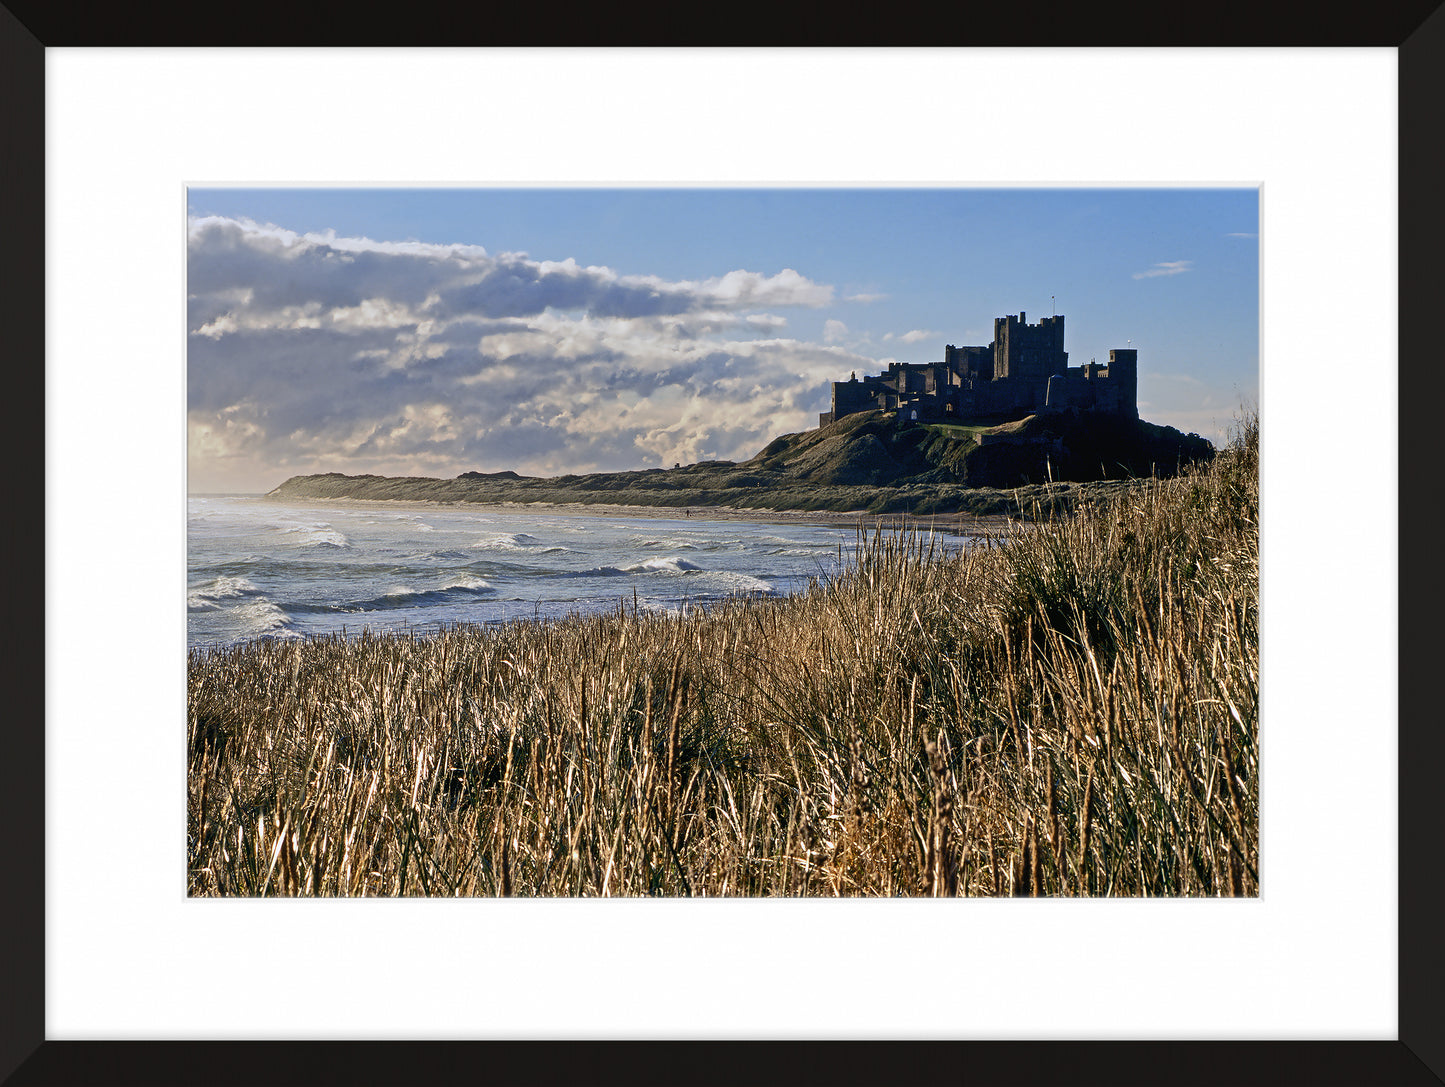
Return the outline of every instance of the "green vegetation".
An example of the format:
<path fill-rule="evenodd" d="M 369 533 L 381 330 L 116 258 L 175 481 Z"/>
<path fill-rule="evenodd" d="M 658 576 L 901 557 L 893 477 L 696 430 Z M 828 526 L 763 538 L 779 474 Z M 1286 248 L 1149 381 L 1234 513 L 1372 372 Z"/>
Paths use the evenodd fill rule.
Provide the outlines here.
<path fill-rule="evenodd" d="M 1258 422 L 1250 417 L 1212 465 L 1114 494 L 1100 507 L 1013 530 L 1005 541 L 962 554 L 944 554 L 926 537 L 866 535 L 848 572 L 789 600 L 736 601 L 680 617 L 637 613 L 453 630 L 431 638 L 395 636 L 265 642 L 189 656 L 188 888 L 192 895 L 1258 895 Z"/>
<path fill-rule="evenodd" d="M 1208 441 L 1140 421 L 1064 415 L 1036 416 L 998 426 L 910 425 L 880 411 L 855 414 L 816 430 L 778 437 L 747 462 L 713 461 L 670 469 L 533 478 L 511 472 L 465 473 L 453 479 L 331 475 L 295 476 L 271 492 L 271 497 L 286 499 L 350 499 L 434 502 L 620 504 L 657 507 L 720 506 L 749 509 L 1030 515 L 1038 498 L 1047 497 L 1049 510 L 1087 492 L 1049 488 L 1056 481 L 1115 483 L 1131 479 L 1171 475 L 1183 465 L 1209 459 L 1215 451 Z M 983 448 L 978 439 L 985 433 L 993 440 Z"/>
<path fill-rule="evenodd" d="M 975 438 L 979 434 L 991 429 L 991 425 L 983 424 L 960 424 L 935 423 L 931 424 L 922 424 L 924 429 L 936 432 L 955 439 L 964 439 Z"/>

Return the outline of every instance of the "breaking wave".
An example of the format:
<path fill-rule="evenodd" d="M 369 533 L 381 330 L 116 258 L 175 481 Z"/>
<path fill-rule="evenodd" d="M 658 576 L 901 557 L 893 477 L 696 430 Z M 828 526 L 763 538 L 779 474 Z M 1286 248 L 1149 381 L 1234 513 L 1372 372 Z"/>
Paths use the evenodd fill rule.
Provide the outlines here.
<path fill-rule="evenodd" d="M 188 611 L 218 610 L 221 606 L 221 601 L 233 600 L 241 598 L 260 595 L 260 591 L 256 585 L 244 577 L 232 576 L 220 576 L 188 591 Z"/>
<path fill-rule="evenodd" d="M 676 556 L 668 556 L 649 560 L 625 567 L 603 566 L 564 575 L 572 577 L 610 577 L 652 573 L 683 574 L 707 573 L 702 567 Z"/>
<path fill-rule="evenodd" d="M 547 545 L 544 541 L 525 533 L 486 535 L 470 545 L 471 549 L 516 552 L 528 552 L 536 554 L 551 554 L 568 552 L 567 548 L 555 545 Z"/>
<path fill-rule="evenodd" d="M 352 545 L 349 538 L 326 522 L 304 522 L 284 521 L 277 525 L 289 545 L 303 547 L 348 548 Z"/>
<path fill-rule="evenodd" d="M 233 617 L 249 637 L 303 637 L 294 619 L 284 609 L 263 597 L 251 601 L 236 609 Z"/>
<path fill-rule="evenodd" d="M 430 606 L 455 603 L 471 597 L 483 596 L 495 592 L 494 586 L 482 579 L 468 575 L 459 575 L 438 588 L 428 589 L 417 589 L 404 585 L 394 586 L 381 595 L 352 604 L 338 606 L 335 610 L 354 611 L 370 611 Z"/>

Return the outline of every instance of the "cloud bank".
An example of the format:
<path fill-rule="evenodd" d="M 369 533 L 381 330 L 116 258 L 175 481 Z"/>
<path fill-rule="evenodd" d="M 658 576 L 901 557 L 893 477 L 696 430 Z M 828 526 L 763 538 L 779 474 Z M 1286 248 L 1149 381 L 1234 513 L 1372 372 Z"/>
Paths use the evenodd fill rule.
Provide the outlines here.
<path fill-rule="evenodd" d="M 294 474 L 313 472 L 450 475 L 466 470 L 514 469 L 531 475 L 618 469 L 749 457 L 776 435 L 814 425 L 831 379 L 875 364 L 833 343 L 816 344 L 786 337 L 785 309 L 829 306 L 834 290 L 787 268 L 773 275 L 735 269 L 699 281 L 672 280 L 471 247 L 296 233 L 241 219 L 203 217 L 188 224 L 188 422 L 192 490 L 267 489 Z"/>

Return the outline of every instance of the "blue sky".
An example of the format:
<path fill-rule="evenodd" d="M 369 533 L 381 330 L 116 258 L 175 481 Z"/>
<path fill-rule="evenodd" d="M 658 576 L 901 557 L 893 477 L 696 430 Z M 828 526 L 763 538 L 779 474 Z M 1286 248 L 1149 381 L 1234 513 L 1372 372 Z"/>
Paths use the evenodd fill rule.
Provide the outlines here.
<path fill-rule="evenodd" d="M 939 361 L 945 344 L 988 344 L 996 315 L 1064 313 L 1071 365 L 1104 358 L 1113 346 L 1139 349 L 1141 417 L 1221 440 L 1238 407 L 1258 398 L 1259 203 L 1256 189 L 426 189 L 192 189 L 189 193 L 189 489 L 256 493 L 304 471 L 444 475 L 506 468 L 541 475 L 749 457 L 779 433 L 805 429 L 828 407 L 828 382 L 903 362 Z"/>

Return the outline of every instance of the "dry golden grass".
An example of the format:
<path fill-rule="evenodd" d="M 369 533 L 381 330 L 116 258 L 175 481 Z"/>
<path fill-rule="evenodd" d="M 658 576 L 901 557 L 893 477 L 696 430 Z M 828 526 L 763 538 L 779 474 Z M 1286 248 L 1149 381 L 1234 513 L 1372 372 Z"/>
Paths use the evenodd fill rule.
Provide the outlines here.
<path fill-rule="evenodd" d="M 426 638 L 401 635 L 263 642 L 189 656 L 189 893 L 197 895 L 1254 895 L 1258 893 L 1258 420 L 1250 417 L 1211 467 L 1133 492 L 1102 509 L 1014 532 L 1004 543 L 946 556 L 921 536 L 864 536 L 849 572 L 789 600 L 736 602 L 678 617 L 635 612 L 450 631 Z"/>

